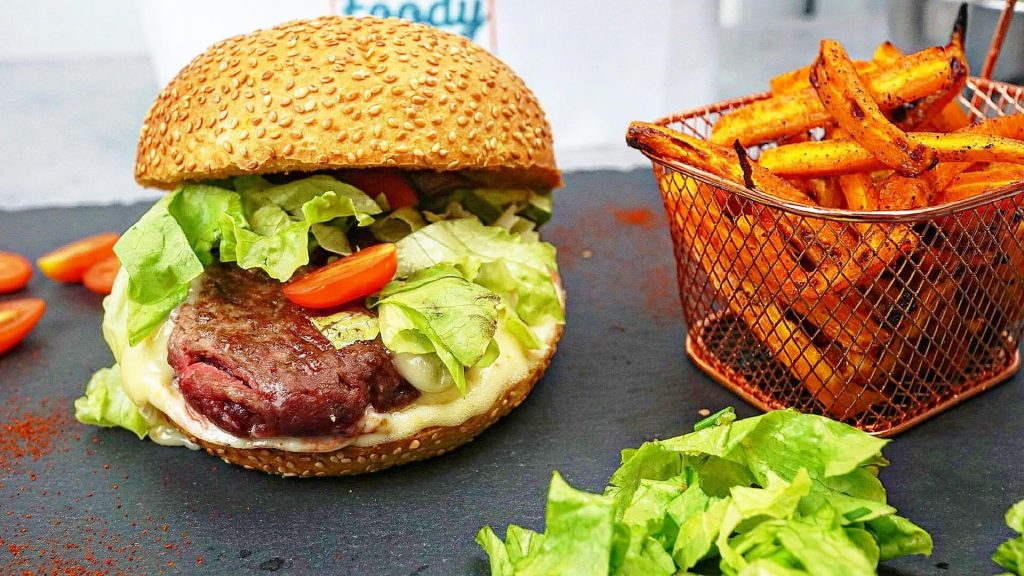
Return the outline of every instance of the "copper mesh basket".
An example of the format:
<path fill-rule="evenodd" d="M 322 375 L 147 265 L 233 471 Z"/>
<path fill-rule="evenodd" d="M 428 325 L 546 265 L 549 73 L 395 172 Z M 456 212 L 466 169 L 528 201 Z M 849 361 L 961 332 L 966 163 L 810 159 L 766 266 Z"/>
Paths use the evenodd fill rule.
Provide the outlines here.
<path fill-rule="evenodd" d="M 710 376 L 762 410 L 789 407 L 830 416 L 882 436 L 894 435 L 1012 376 L 1020 366 L 1018 344 L 1024 328 L 1024 187 L 1012 187 L 949 204 L 908 211 L 864 212 L 811 207 L 788 202 L 732 183 L 671 159 L 650 155 L 671 224 L 681 301 L 689 331 L 686 344 L 687 355 Z M 960 102 L 978 118 L 1024 112 L 1024 88 L 972 78 Z M 658 123 L 706 139 L 717 117 L 769 95 L 763 94 L 708 106 L 663 119 Z M 807 278 L 831 271 L 825 292 L 807 292 Z M 893 257 L 887 245 L 910 237 L 914 247 Z M 820 237 L 836 238 L 841 249 L 815 244 Z M 755 156 L 771 144 L 749 150 Z"/>

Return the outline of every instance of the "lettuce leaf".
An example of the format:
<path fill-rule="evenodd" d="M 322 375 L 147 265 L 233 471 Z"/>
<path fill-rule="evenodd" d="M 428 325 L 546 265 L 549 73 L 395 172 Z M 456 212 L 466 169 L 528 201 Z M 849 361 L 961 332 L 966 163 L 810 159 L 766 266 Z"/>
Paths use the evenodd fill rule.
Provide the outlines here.
<path fill-rule="evenodd" d="M 261 178 L 242 180 L 247 202 L 247 211 L 268 205 L 274 205 L 296 217 L 301 213 L 311 222 L 328 220 L 341 216 L 356 216 L 360 226 L 369 226 L 373 221 L 372 215 L 379 214 L 382 210 L 374 200 L 358 189 L 327 175 L 316 175 L 277 185 L 271 185 Z M 240 187 L 236 179 L 236 191 Z"/>
<path fill-rule="evenodd" d="M 86 388 L 85 395 L 75 400 L 75 418 L 83 424 L 105 427 L 123 427 L 135 433 L 139 439 L 145 438 L 149 431 L 149 424 L 139 409 L 126 395 L 121 384 L 119 367 L 115 363 L 113 367 L 100 369 L 92 376 Z"/>
<path fill-rule="evenodd" d="M 209 185 L 183 186 L 171 199 L 168 205 L 168 211 L 177 223 L 188 240 L 193 250 L 204 266 L 209 266 L 213 261 L 212 249 L 219 244 L 222 236 L 221 216 L 225 215 L 232 219 L 240 218 L 242 211 L 241 196 L 233 191 Z"/>
<path fill-rule="evenodd" d="M 340 219 L 331 222 L 314 224 L 309 228 L 319 246 L 328 251 L 340 255 L 350 255 L 353 251 L 351 245 L 347 237 L 347 227 L 344 221 Z"/>
<path fill-rule="evenodd" d="M 499 295 L 509 311 L 514 313 L 529 326 L 535 326 L 550 318 L 560 322 L 565 320 L 552 275 L 556 270 L 555 247 L 545 242 L 530 242 L 501 228 L 486 226 L 476 219 L 467 218 L 433 223 L 405 237 L 396 244 L 399 258 L 398 277 L 405 277 L 420 270 L 439 264 L 445 264 L 457 268 L 466 279 L 486 287 Z"/>
<path fill-rule="evenodd" d="M 604 495 L 586 498 L 570 489 L 556 473 L 548 499 L 545 532 L 531 537 L 544 543 L 514 557 L 510 535 L 503 544 L 488 527 L 481 531 L 477 539 L 491 558 L 493 574 L 571 573 L 646 574 L 674 574 L 706 569 L 715 561 L 721 573 L 729 575 L 802 575 L 835 574 L 855 576 L 875 574 L 880 561 L 911 554 L 931 554 L 931 536 L 885 504 L 885 491 L 877 480 L 878 469 L 887 463 L 880 453 L 886 442 L 829 419 L 786 410 L 738 421 L 729 409 L 698 423 L 693 433 L 623 451 L 622 464 L 611 478 Z M 610 517 L 612 522 L 610 545 L 607 527 L 594 527 Z M 557 546 L 567 533 L 574 533 L 572 545 Z M 1023 508 L 1017 521 L 1024 522 Z"/>
<path fill-rule="evenodd" d="M 128 326 L 129 344 L 135 345 L 151 333 L 187 295 L 190 283 L 214 261 L 214 250 L 222 262 L 234 262 L 246 269 L 259 268 L 275 279 L 286 282 L 299 267 L 309 263 L 309 250 L 318 244 L 333 252 L 345 254 L 350 250 L 345 233 L 350 222 L 366 227 L 374 222 L 373 215 L 381 213 L 381 206 L 357 189 L 324 174 L 277 185 L 255 176 L 234 178 L 230 184 L 233 188 L 210 185 L 184 185 L 158 202 L 124 234 L 114 249 L 129 276 L 129 303 Z"/>
<path fill-rule="evenodd" d="M 170 212 L 168 206 L 176 199 L 177 192 L 158 201 L 139 221 L 125 232 L 114 246 L 114 250 L 129 277 L 128 296 L 129 300 L 128 327 L 129 344 L 134 345 L 143 339 L 170 314 L 173 309 L 187 297 L 190 282 L 202 274 L 204 268 L 203 263 L 192 247 L 194 242 L 190 240 L 178 222 Z M 201 228 L 193 225 L 192 230 Z"/>
<path fill-rule="evenodd" d="M 379 334 L 379 325 L 376 317 L 363 311 L 355 310 L 346 310 L 327 316 L 309 318 L 313 324 L 332 344 L 336 349 L 340 349 L 356 342 L 374 340 Z"/>
<path fill-rule="evenodd" d="M 614 531 L 614 511 L 613 500 L 605 496 L 595 495 L 574 489 L 556 471 L 553 475 L 549 488 L 546 521 L 547 528 L 542 542 L 534 555 L 520 558 L 515 571 L 516 575 L 534 575 L 597 576 L 609 574 L 609 560 L 612 550 Z"/>
<path fill-rule="evenodd" d="M 996 550 L 992 557 L 993 561 L 1003 568 L 1019 576 L 1024 574 L 1024 536 L 1019 536 L 1002 543 Z M 1005 517 L 1006 525 L 1019 534 L 1024 533 L 1024 499 L 1010 508 Z"/>
<path fill-rule="evenodd" d="M 325 175 L 318 175 L 279 185 L 270 185 L 263 180 L 243 180 L 246 191 L 243 195 L 244 218 L 220 219 L 230 231 L 223 235 L 232 237 L 233 252 L 221 248 L 221 260 L 227 262 L 237 262 L 239 266 L 246 269 L 259 268 L 275 279 L 286 282 L 298 268 L 308 263 L 310 250 L 309 235 L 313 227 L 318 226 L 313 232 L 332 251 L 343 254 L 348 248 L 347 238 L 343 240 L 337 236 L 343 225 L 336 220 L 343 218 L 353 218 L 358 226 L 368 226 L 374 222 L 373 215 L 382 211 L 379 205 L 358 189 Z M 333 229 L 317 225 L 333 222 Z"/>
<path fill-rule="evenodd" d="M 385 346 L 393 352 L 418 354 L 435 353 L 449 371 L 459 391 L 465 394 L 466 384 L 464 367 L 485 365 L 497 355 L 493 339 L 497 326 L 499 297 L 486 288 L 468 281 L 454 267 L 438 265 L 415 272 L 405 280 L 393 281 L 384 287 L 376 297 L 370 299 L 369 305 L 378 309 L 381 338 Z"/>
<path fill-rule="evenodd" d="M 528 189 L 475 188 L 477 189 L 459 189 L 448 195 L 427 202 L 426 209 L 434 213 L 450 212 L 454 204 L 478 217 L 485 224 L 494 225 L 504 216 L 515 215 L 531 222 L 537 226 L 543 225 L 550 220 L 552 212 L 552 198 L 550 192 L 542 193 Z"/>
<path fill-rule="evenodd" d="M 411 207 L 404 207 L 396 210 L 384 217 L 378 219 L 370 226 L 370 230 L 376 239 L 382 242 L 397 242 L 412 233 L 426 226 L 426 222 L 419 211 Z"/>

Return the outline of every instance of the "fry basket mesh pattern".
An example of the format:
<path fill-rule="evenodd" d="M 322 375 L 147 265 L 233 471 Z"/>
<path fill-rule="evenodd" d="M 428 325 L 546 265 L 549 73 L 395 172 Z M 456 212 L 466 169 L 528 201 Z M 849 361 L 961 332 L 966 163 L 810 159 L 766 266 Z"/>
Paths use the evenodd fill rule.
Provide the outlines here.
<path fill-rule="evenodd" d="M 893 435 L 1015 374 L 1019 363 L 1018 343 L 1024 328 L 1024 186 L 945 205 L 900 213 L 870 213 L 802 207 L 754 193 L 688 166 L 651 156 L 671 228 L 681 302 L 688 328 L 686 348 L 691 359 L 716 380 L 763 410 L 791 407 L 806 412 L 824 414 L 882 436 Z M 972 78 L 959 102 L 977 118 L 1024 113 L 1021 87 Z M 718 117 L 768 95 L 764 94 L 725 102 L 662 119 L 659 124 L 706 139 Z M 911 249 L 893 250 L 893 245 L 912 239 Z M 755 159 L 760 150 L 770 145 L 749 150 Z"/>

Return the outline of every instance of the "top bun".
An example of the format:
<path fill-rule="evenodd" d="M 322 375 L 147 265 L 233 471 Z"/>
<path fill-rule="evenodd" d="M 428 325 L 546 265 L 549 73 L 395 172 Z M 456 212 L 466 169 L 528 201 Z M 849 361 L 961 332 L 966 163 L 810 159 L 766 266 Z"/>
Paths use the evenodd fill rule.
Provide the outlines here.
<path fill-rule="evenodd" d="M 161 92 L 145 117 L 138 144 L 135 175 L 140 184 L 168 189 L 184 181 L 198 181 L 243 175 L 349 168 L 394 167 L 413 170 L 468 171 L 516 185 L 544 188 L 561 185 L 560 175 L 554 160 L 550 126 L 534 95 L 507 65 L 465 38 L 430 27 L 396 19 L 328 17 L 296 21 L 222 41 L 193 60 Z"/>

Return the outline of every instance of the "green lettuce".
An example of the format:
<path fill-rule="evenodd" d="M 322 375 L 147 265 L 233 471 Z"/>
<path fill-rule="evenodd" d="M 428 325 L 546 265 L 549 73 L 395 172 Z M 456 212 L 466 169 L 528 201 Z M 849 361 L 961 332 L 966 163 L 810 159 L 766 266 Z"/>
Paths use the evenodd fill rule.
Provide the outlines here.
<path fill-rule="evenodd" d="M 542 576 L 551 574 L 589 576 L 608 575 L 615 526 L 613 499 L 572 489 L 556 471 L 552 478 L 548 494 L 548 507 L 546 515 L 547 532 L 541 535 L 516 526 L 509 526 L 504 544 L 487 526 L 478 533 L 477 540 L 490 554 L 492 573 L 497 576 L 526 575 Z"/>
<path fill-rule="evenodd" d="M 172 310 L 186 298 L 191 281 L 200 276 L 204 269 L 203 263 L 192 247 L 192 243 L 168 208 L 178 195 L 173 194 L 158 202 L 134 225 L 124 233 L 113 248 L 129 278 L 128 293 L 128 326 L 129 344 L 134 345 L 142 340 L 169 315 Z"/>
<path fill-rule="evenodd" d="M 403 277 L 438 264 L 444 264 L 456 267 L 466 279 L 488 288 L 500 296 L 506 309 L 528 326 L 535 326 L 551 318 L 561 322 L 564 316 L 553 275 L 556 271 L 555 248 L 548 243 L 528 241 L 501 228 L 485 225 L 476 219 L 467 218 L 434 223 L 416 231 L 396 243 L 399 260 L 397 276 Z"/>
<path fill-rule="evenodd" d="M 1001 544 L 991 558 L 994 562 L 1011 573 L 1020 576 L 1024 573 L 1024 536 L 1018 536 Z M 1010 508 L 1005 517 L 1006 525 L 1019 534 L 1024 533 L 1024 501 L 1020 501 Z"/>
<path fill-rule="evenodd" d="M 308 263 L 311 246 L 308 238 L 315 225 L 314 237 L 328 250 L 344 254 L 351 250 L 346 239 L 342 240 L 338 235 L 344 234 L 349 218 L 360 226 L 369 226 L 374 222 L 373 215 L 382 211 L 379 205 L 358 189 L 326 175 L 318 175 L 278 185 L 270 185 L 266 181 L 252 177 L 242 182 L 244 217 L 222 219 L 234 240 L 232 253 L 221 248 L 221 261 L 236 262 L 244 269 L 260 268 L 276 280 L 287 281 L 298 268 Z"/>
<path fill-rule="evenodd" d="M 212 263 L 216 251 L 221 262 L 235 262 L 244 269 L 258 268 L 279 281 L 287 281 L 298 268 L 308 263 L 310 250 L 318 245 L 334 253 L 345 254 L 352 251 L 345 235 L 350 225 L 368 226 L 374 223 L 373 215 L 383 212 L 378 204 L 359 190 L 324 174 L 277 185 L 255 176 L 235 178 L 229 185 L 184 185 L 157 203 L 125 233 L 114 248 L 129 277 L 128 339 L 133 346 L 151 333 L 187 295 L 190 283 Z"/>
<path fill-rule="evenodd" d="M 693 433 L 623 451 L 621 466 L 612 476 L 603 496 L 573 492 L 556 473 L 548 497 L 545 533 L 533 533 L 511 525 L 503 542 L 488 526 L 476 538 L 490 557 L 493 575 L 556 573 L 618 574 L 670 574 L 715 571 L 728 575 L 798 575 L 833 574 L 856 576 L 876 574 L 878 562 L 904 555 L 931 554 L 931 537 L 885 503 L 885 492 L 876 474 L 887 463 L 880 453 L 886 442 L 830 419 L 786 410 L 738 421 L 729 409 L 699 422 Z"/>
<path fill-rule="evenodd" d="M 382 242 L 396 242 L 427 225 L 420 211 L 412 207 L 404 207 L 393 211 L 386 216 L 379 218 L 370 226 L 370 230 L 376 239 Z"/>
<path fill-rule="evenodd" d="M 466 391 L 465 367 L 485 366 L 495 359 L 497 350 L 493 337 L 497 327 L 499 297 L 488 289 L 467 280 L 453 268 L 443 264 L 413 272 L 408 278 L 391 282 L 369 301 L 370 306 L 377 308 L 382 341 L 387 348 L 395 353 L 436 354 L 448 370 L 460 392 Z"/>
<path fill-rule="evenodd" d="M 507 220 L 512 214 L 539 226 L 550 220 L 552 213 L 552 197 L 550 192 L 541 192 L 525 189 L 476 188 L 475 189 L 459 189 L 450 194 L 426 202 L 426 209 L 433 213 L 442 213 L 451 210 L 450 206 L 454 204 L 474 215 L 487 225 L 495 225 L 504 215 Z"/>
<path fill-rule="evenodd" d="M 311 225 L 310 230 L 318 245 L 325 250 L 332 253 L 340 255 L 350 255 L 353 251 L 347 236 L 348 228 L 347 222 L 343 219 L 338 219 L 325 223 L 319 223 Z"/>
<path fill-rule="evenodd" d="M 91 378 L 86 388 L 85 395 L 74 401 L 76 419 L 83 424 L 105 427 L 123 427 L 135 433 L 140 439 L 145 438 L 149 431 L 149 424 L 139 409 L 126 395 L 121 384 L 119 368 L 116 364 L 112 367 L 98 370 Z"/>
<path fill-rule="evenodd" d="M 332 344 L 337 350 L 359 341 L 367 341 L 376 339 L 380 331 L 377 317 L 362 311 L 354 310 L 348 310 L 322 317 L 311 317 L 310 319 L 313 324 Z"/>

